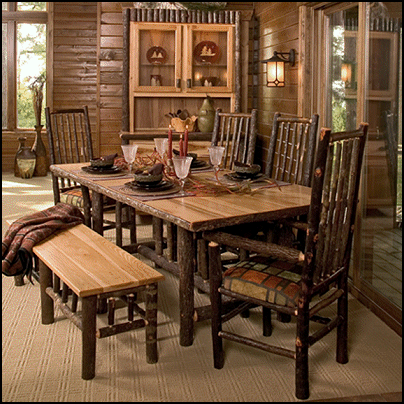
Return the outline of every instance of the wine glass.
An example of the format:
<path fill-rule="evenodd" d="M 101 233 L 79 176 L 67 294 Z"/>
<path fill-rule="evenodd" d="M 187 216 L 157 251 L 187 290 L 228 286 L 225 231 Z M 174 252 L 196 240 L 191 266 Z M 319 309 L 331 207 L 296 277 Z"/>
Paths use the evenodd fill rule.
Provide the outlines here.
<path fill-rule="evenodd" d="M 219 171 L 219 167 L 221 163 L 223 155 L 225 148 L 221 146 L 212 146 L 208 149 L 210 157 L 210 161 L 211 163 L 214 167 L 216 179 L 218 182 L 218 178 L 217 175 Z"/>
<path fill-rule="evenodd" d="M 168 146 L 168 138 L 154 138 L 154 140 L 156 148 L 157 151 L 162 158 L 164 158 L 164 154 L 167 152 Z"/>
<path fill-rule="evenodd" d="M 126 161 L 129 165 L 129 173 L 132 173 L 133 167 L 133 163 L 135 160 L 136 155 L 138 147 L 138 145 L 134 144 L 130 144 L 126 145 L 121 145 L 122 150 Z"/>
<path fill-rule="evenodd" d="M 172 160 L 174 166 L 175 172 L 180 181 L 181 186 L 181 190 L 179 194 L 186 195 L 185 191 L 184 190 L 185 179 L 188 175 L 193 158 L 189 156 L 174 156 Z"/>

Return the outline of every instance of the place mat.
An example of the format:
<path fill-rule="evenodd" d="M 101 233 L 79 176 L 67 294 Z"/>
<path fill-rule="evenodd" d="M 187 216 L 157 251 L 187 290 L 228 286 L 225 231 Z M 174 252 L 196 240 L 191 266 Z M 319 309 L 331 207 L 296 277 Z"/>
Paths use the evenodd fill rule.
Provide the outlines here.
<path fill-rule="evenodd" d="M 154 191 L 144 190 L 138 189 L 140 190 L 135 190 L 132 188 L 125 185 L 110 186 L 111 189 L 117 190 L 123 193 L 128 196 L 134 197 L 136 199 L 143 201 L 150 201 L 162 199 L 167 199 L 183 197 L 188 196 L 194 196 L 195 194 L 191 192 L 186 192 L 186 195 L 179 194 L 180 186 L 175 183 L 172 188 L 164 191 Z"/>
<path fill-rule="evenodd" d="M 133 178 L 133 174 L 128 173 L 128 171 L 124 170 L 116 173 L 108 174 L 96 174 L 87 172 L 83 170 L 75 170 L 77 171 L 73 171 L 73 173 L 87 178 L 96 181 L 101 180 L 105 180 L 119 178 L 119 179 L 126 178 Z"/>

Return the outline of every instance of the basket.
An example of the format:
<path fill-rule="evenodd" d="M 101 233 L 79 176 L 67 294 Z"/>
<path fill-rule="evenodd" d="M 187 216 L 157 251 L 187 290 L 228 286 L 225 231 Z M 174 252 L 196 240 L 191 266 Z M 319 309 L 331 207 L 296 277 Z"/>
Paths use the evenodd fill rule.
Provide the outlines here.
<path fill-rule="evenodd" d="M 197 116 L 191 116 L 193 117 L 189 117 L 184 120 L 181 119 L 177 117 L 171 119 L 171 124 L 176 132 L 184 132 L 186 128 L 187 124 L 188 126 L 188 131 L 192 132 L 195 128 L 195 124 L 197 119 Z"/>

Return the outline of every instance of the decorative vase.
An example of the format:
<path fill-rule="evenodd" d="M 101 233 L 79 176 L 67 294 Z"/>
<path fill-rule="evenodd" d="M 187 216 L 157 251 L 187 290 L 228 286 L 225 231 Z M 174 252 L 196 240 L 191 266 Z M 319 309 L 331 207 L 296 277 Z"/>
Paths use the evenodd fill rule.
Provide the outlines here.
<path fill-rule="evenodd" d="M 21 178 L 32 178 L 33 176 L 36 164 L 36 154 L 29 146 L 24 146 L 17 152 L 16 157 L 17 164 Z"/>
<path fill-rule="evenodd" d="M 41 132 L 43 125 L 35 125 L 36 135 L 34 143 L 32 147 L 32 151 L 34 151 L 36 155 L 36 163 L 34 172 L 34 176 L 47 176 L 48 166 L 46 149 L 41 136 Z"/>
<path fill-rule="evenodd" d="M 25 141 L 28 139 L 25 137 L 18 137 L 17 139 L 19 142 L 19 146 L 16 153 L 14 161 L 14 176 L 19 177 L 21 177 L 17 162 L 17 157 L 19 153 L 20 150 L 24 147 L 25 147 Z"/>
<path fill-rule="evenodd" d="M 213 102 L 211 97 L 207 96 L 204 100 L 198 114 L 198 127 L 201 132 L 205 133 L 213 131 L 215 115 L 215 110 L 213 106 Z"/>

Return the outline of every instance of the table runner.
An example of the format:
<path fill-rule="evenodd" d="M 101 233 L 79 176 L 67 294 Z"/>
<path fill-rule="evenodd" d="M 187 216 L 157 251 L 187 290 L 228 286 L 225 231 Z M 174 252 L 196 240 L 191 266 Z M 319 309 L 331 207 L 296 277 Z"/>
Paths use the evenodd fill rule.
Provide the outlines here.
<path fill-rule="evenodd" d="M 151 201 L 155 200 L 168 199 L 191 196 L 207 196 L 222 195 L 234 193 L 246 194 L 268 188 L 278 187 L 280 191 L 282 186 L 292 185 L 286 182 L 273 180 L 266 176 L 261 177 L 260 181 L 255 182 L 251 181 L 240 182 L 232 181 L 223 177 L 220 177 L 220 183 L 216 183 L 216 179 L 213 175 L 211 178 L 200 178 L 191 174 L 187 179 L 185 186 L 185 190 L 188 195 L 183 195 L 178 192 L 174 193 L 164 193 L 164 191 L 159 195 L 155 190 L 153 195 L 140 195 L 125 185 L 115 185 L 109 186 L 111 189 L 118 190 L 131 197 L 143 201 Z"/>

